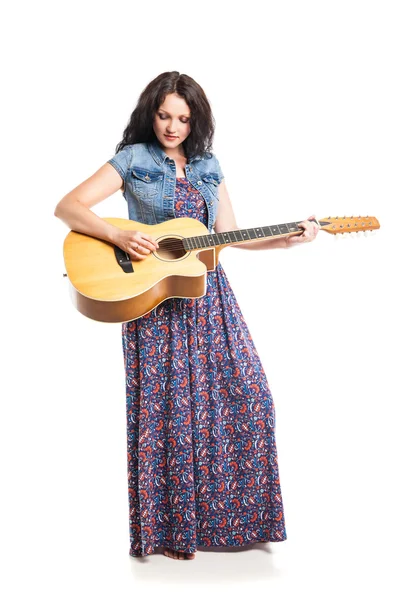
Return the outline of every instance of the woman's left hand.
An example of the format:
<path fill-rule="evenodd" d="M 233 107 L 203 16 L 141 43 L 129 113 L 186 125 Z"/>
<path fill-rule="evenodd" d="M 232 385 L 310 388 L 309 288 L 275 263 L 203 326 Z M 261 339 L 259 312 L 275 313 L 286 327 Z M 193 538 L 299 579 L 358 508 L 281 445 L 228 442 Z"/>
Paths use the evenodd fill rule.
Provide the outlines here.
<path fill-rule="evenodd" d="M 320 228 L 315 221 L 308 220 L 316 218 L 314 214 L 306 220 L 297 224 L 304 229 L 303 233 L 300 235 L 295 235 L 285 238 L 286 244 L 287 247 L 291 246 L 296 243 L 309 242 L 313 241 L 316 237 Z"/>

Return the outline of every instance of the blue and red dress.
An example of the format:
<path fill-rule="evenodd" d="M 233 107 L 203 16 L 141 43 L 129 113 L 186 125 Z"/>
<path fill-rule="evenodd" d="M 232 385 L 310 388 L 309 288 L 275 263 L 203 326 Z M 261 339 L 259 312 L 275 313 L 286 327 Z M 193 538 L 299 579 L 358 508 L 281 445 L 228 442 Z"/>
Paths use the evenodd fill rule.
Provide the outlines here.
<path fill-rule="evenodd" d="M 130 519 L 130 556 L 152 555 L 158 546 L 194 553 L 198 546 L 242 546 L 260 541 L 284 541 L 286 534 L 275 435 L 275 408 L 264 370 L 240 308 L 220 261 L 215 270 L 207 273 L 207 293 L 201 298 L 168 298 L 141 318 L 122 324 L 122 338 L 126 379 L 128 480 Z M 175 216 L 196 218 L 207 226 L 207 209 L 204 199 L 186 178 L 176 178 Z"/>

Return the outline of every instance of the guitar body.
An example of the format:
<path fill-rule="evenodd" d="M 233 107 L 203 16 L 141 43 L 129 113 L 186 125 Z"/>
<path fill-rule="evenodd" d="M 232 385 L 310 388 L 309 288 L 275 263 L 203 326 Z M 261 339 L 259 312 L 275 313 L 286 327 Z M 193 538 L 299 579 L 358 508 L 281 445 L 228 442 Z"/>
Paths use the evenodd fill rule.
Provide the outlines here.
<path fill-rule="evenodd" d="M 144 315 L 168 298 L 196 298 L 204 296 L 207 291 L 206 273 L 215 269 L 219 261 L 219 254 L 226 246 L 253 242 L 265 239 L 286 237 L 301 234 L 303 230 L 301 223 L 295 222 L 215 233 L 210 233 L 204 224 L 196 219 L 185 217 L 172 219 L 156 225 L 148 225 L 132 220 L 116 218 L 104 218 L 107 222 L 121 229 L 138 231 L 149 234 L 160 246 L 141 260 L 131 260 L 129 254 L 110 243 L 72 230 L 66 237 L 64 243 L 64 259 L 70 286 L 70 294 L 75 307 L 84 315 L 95 320 L 106 322 L 128 322 Z M 330 217 L 317 221 L 319 228 L 333 235 L 344 234 L 368 233 L 380 227 L 378 220 L 374 217 L 345 217 Z"/>
<path fill-rule="evenodd" d="M 188 218 L 175 218 L 156 225 L 148 225 L 131 220 L 116 218 L 108 218 L 104 220 L 122 229 L 137 230 L 151 235 L 161 246 L 141 260 L 131 260 L 132 272 L 125 272 L 117 261 L 113 244 L 72 230 L 66 237 L 64 243 L 64 259 L 70 286 L 71 299 L 77 309 L 84 315 L 95 320 L 107 322 L 127 322 L 144 315 L 166 299 L 171 297 L 192 298 L 201 297 L 207 293 L 206 273 L 215 269 L 218 263 L 219 247 L 187 251 L 183 250 L 182 241 L 185 237 L 209 235 L 208 229 L 198 219 Z M 125 253 L 126 259 L 130 256 Z"/>

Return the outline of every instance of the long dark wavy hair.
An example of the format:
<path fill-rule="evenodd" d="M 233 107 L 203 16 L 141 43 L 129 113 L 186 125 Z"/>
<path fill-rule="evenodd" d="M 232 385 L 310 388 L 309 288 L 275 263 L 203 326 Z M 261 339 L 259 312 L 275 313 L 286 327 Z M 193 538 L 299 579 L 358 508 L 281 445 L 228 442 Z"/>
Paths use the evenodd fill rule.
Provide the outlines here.
<path fill-rule="evenodd" d="M 201 156 L 212 151 L 212 144 L 215 127 L 215 122 L 210 105 L 205 93 L 199 84 L 192 78 L 185 74 L 181 74 L 177 71 L 163 72 L 150 82 L 143 91 L 124 131 L 122 141 L 117 144 L 115 152 L 119 152 L 126 145 L 143 142 L 158 141 L 153 128 L 153 123 L 156 113 L 168 94 L 175 93 L 185 100 L 191 111 L 190 123 L 191 129 L 190 133 L 182 144 L 187 159 L 197 156 Z"/>

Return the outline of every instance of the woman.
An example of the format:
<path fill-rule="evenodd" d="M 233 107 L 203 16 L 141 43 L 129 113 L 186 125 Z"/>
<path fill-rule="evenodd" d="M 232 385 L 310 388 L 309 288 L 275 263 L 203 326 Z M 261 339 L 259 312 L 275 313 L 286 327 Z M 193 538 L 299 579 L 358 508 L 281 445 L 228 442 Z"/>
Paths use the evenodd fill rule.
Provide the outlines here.
<path fill-rule="evenodd" d="M 207 272 L 207 293 L 201 298 L 168 298 L 141 318 L 121 324 L 126 381 L 128 466 L 131 556 L 144 556 L 154 553 L 156 547 L 163 547 L 166 557 L 194 559 L 197 546 L 242 546 L 253 542 L 284 541 L 286 535 L 275 439 L 275 409 L 264 371 L 254 344 L 223 267 L 219 262 L 215 270 Z M 172 218 L 191 217 L 199 220 L 216 233 L 238 229 L 219 162 L 211 151 L 215 120 L 203 89 L 189 76 L 174 71 L 162 73 L 147 85 L 140 97 L 113 157 L 95 173 L 64 197 L 56 207 L 55 214 L 73 230 L 106 240 L 128 252 L 133 260 L 143 260 L 158 248 L 157 240 L 149 234 L 118 229 L 97 216 L 89 208 L 121 189 L 128 204 L 129 218 L 147 224 L 155 224 Z M 251 250 L 286 247 L 315 239 L 319 227 L 308 220 L 301 223 L 303 234 L 288 238 L 254 241 L 233 246 Z"/>

